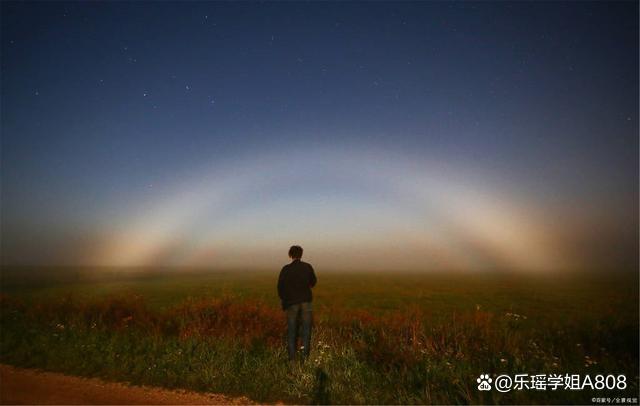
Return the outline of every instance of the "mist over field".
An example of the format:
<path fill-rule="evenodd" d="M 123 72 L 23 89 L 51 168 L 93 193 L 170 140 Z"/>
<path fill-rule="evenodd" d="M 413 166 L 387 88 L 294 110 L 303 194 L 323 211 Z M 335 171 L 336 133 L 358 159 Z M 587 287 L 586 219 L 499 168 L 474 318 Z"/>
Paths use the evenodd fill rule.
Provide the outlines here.
<path fill-rule="evenodd" d="M 632 199 L 591 197 L 587 202 L 582 195 L 560 197 L 541 193 L 555 185 L 522 186 L 503 174 L 468 167 L 470 163 L 440 162 L 417 154 L 315 147 L 310 152 L 301 147 L 285 153 L 251 154 L 224 166 L 207 164 L 181 174 L 182 180 L 159 185 L 141 195 L 124 196 L 103 214 L 100 208 L 85 213 L 73 211 L 65 224 L 56 216 L 42 221 L 60 223 L 52 229 L 27 226 L 44 213 L 35 213 L 34 218 L 12 215 L 10 193 L 8 215 L 4 219 L 3 263 L 14 265 L 70 265 L 132 267 L 277 268 L 288 246 L 295 242 L 307 247 L 307 257 L 322 269 L 345 270 L 481 271 L 502 270 L 540 272 L 610 269 L 633 270 L 636 262 L 637 218 Z"/>

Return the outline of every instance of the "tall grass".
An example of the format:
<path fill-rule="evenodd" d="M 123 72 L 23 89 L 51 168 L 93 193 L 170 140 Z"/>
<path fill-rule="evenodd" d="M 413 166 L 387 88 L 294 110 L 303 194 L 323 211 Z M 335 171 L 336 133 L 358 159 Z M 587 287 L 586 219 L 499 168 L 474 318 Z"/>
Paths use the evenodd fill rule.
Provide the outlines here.
<path fill-rule="evenodd" d="M 285 359 L 285 315 L 277 307 L 259 300 L 228 295 L 211 298 L 188 299 L 166 308 L 150 308 L 142 296 L 128 294 L 89 299 L 70 295 L 59 298 L 24 302 L 13 296 L 2 295 L 0 321 L 1 330 L 0 357 L 5 363 L 143 384 L 246 395 L 260 402 L 409 404 L 424 403 L 589 403 L 594 396 L 638 396 L 638 320 L 611 309 L 572 318 L 554 317 L 534 320 L 526 315 L 507 312 L 484 311 L 481 307 L 435 315 L 422 306 L 404 306 L 393 312 L 376 313 L 361 309 L 323 308 L 315 312 L 311 359 L 290 369 Z M 478 391 L 476 379 L 480 373 L 505 374 L 530 373 L 626 374 L 630 386 L 624 391 L 516 391 L 504 394 Z"/>

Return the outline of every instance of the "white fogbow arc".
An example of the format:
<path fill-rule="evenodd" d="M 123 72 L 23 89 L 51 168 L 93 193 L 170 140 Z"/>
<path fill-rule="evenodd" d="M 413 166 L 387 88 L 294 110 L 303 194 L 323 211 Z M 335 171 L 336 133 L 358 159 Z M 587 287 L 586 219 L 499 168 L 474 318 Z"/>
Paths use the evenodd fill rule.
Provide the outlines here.
<path fill-rule="evenodd" d="M 94 256 L 100 263 L 118 266 L 193 265 L 240 265 L 249 258 L 254 263 L 280 257 L 290 243 L 299 242 L 315 250 L 317 260 L 338 268 L 393 267 L 411 267 L 468 269 L 501 268 L 529 270 L 550 270 L 562 265 L 564 259 L 557 255 L 557 244 L 531 212 L 506 191 L 496 189 L 487 178 L 455 166 L 393 154 L 388 151 L 327 148 L 253 155 L 221 165 L 205 165 L 167 193 L 144 202 L 126 216 L 119 228 Z"/>

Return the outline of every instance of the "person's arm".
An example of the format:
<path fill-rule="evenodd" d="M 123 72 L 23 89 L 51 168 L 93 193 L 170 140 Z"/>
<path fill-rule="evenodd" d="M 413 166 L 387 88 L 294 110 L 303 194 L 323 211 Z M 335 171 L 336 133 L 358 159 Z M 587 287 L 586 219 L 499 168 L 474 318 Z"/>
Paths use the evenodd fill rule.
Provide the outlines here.
<path fill-rule="evenodd" d="M 313 267 L 309 264 L 310 276 L 310 287 L 314 287 L 315 286 L 317 282 L 317 278 L 314 271 Z"/>
<path fill-rule="evenodd" d="M 279 275 L 277 287 L 279 299 L 280 298 L 282 301 L 283 297 L 283 290 L 284 276 L 283 278 L 284 273 L 284 269 L 283 267 Z"/>

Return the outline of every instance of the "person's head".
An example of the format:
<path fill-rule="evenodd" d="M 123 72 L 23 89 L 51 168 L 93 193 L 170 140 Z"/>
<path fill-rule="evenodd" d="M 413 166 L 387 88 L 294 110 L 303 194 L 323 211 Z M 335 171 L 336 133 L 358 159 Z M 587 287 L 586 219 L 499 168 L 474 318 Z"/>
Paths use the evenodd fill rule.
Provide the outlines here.
<path fill-rule="evenodd" d="M 297 245 L 295 245 L 290 247 L 288 254 L 291 259 L 301 259 L 303 252 L 303 248 Z"/>

